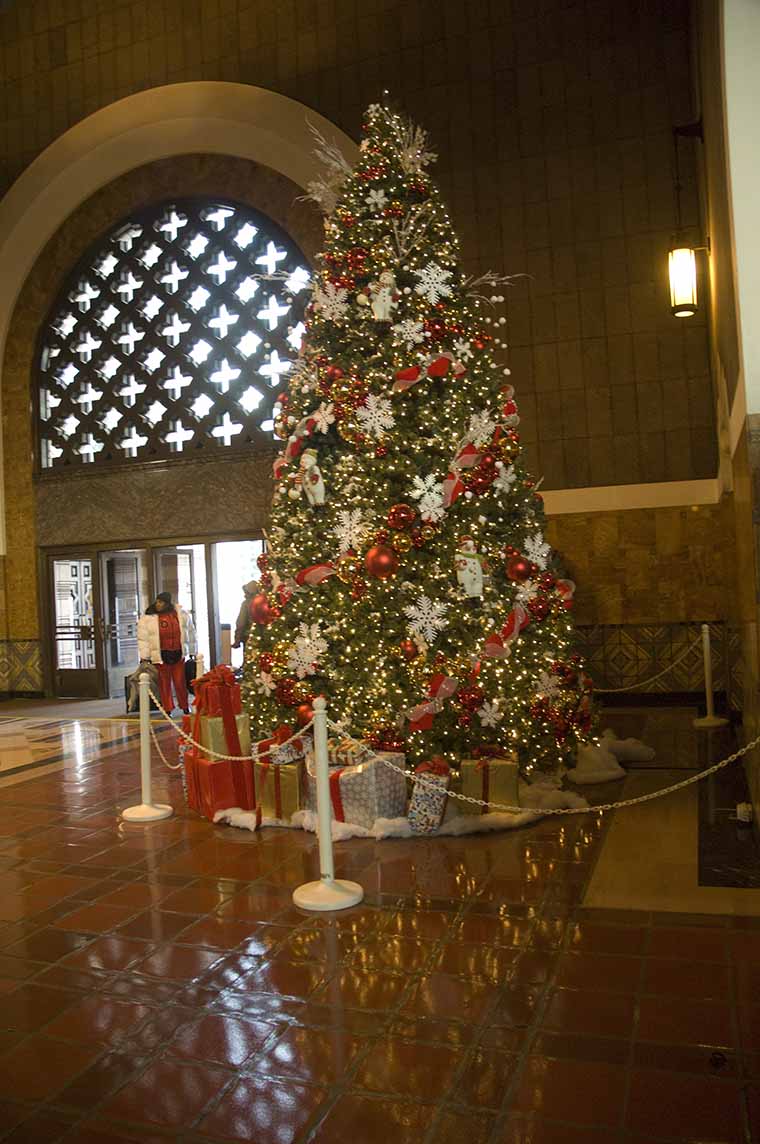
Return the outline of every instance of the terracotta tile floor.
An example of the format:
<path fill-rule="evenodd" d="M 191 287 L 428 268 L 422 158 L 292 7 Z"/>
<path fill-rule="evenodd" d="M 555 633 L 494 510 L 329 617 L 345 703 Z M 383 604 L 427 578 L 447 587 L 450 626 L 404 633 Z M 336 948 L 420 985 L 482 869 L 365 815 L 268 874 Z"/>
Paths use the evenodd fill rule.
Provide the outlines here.
<path fill-rule="evenodd" d="M 137 759 L 133 745 L 120 751 L 67 756 L 61 769 L 5 788 L 0 812 L 0 1139 L 6 1144 L 141 1144 L 249 1141 L 258 1144 L 461 1144 L 650 1144 L 680 1141 L 741 1144 L 760 1139 L 760 924 L 750 919 L 584 909 L 581 904 L 604 826 L 597 818 L 550 821 L 504 836 L 428 841 L 355 841 L 336 847 L 338 868 L 366 886 L 366 903 L 336 917 L 307 915 L 291 906 L 291 888 L 318 873 L 315 839 L 291 831 L 248 833 L 210 826 L 185 810 L 179 777 L 156 771 L 157 797 L 178 809 L 174 819 L 145 828 L 121 825 L 117 810 L 136 800 Z"/>

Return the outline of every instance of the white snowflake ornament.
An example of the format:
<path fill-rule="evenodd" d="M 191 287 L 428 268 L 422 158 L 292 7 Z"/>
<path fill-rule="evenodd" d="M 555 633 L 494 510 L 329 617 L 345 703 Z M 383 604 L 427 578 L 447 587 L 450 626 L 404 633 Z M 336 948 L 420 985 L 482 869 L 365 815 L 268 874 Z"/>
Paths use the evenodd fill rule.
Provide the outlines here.
<path fill-rule="evenodd" d="M 314 674 L 320 657 L 327 651 L 328 644 L 320 632 L 319 622 L 310 625 L 302 622 L 299 626 L 299 634 L 288 652 L 288 668 L 296 673 L 299 679 Z"/>
<path fill-rule="evenodd" d="M 514 599 L 516 603 L 525 605 L 532 599 L 536 598 L 539 593 L 539 585 L 530 580 L 521 583 L 517 588 Z"/>
<path fill-rule="evenodd" d="M 391 327 L 391 331 L 393 335 L 393 340 L 395 345 L 402 345 L 407 349 L 413 349 L 424 341 L 425 337 L 423 323 L 411 319 L 404 319 Z"/>
<path fill-rule="evenodd" d="M 421 518 L 426 521 L 437 522 L 445 516 L 445 510 L 443 502 L 444 492 L 444 485 L 432 474 L 428 474 L 423 477 L 417 476 L 413 477 L 413 486 L 411 492 L 411 497 L 419 501 L 418 508 Z"/>
<path fill-rule="evenodd" d="M 523 546 L 523 550 L 524 554 L 531 562 L 536 564 L 540 569 L 545 570 L 548 565 L 548 559 L 551 553 L 551 549 L 550 544 L 546 543 L 540 530 L 538 530 L 534 535 L 526 540 Z"/>
<path fill-rule="evenodd" d="M 258 693 L 263 696 L 269 696 L 275 691 L 275 684 L 272 675 L 264 672 L 261 672 L 256 682 L 256 685 Z"/>
<path fill-rule="evenodd" d="M 381 211 L 385 206 L 388 200 L 384 189 L 371 189 L 366 197 L 367 205 L 373 210 Z"/>
<path fill-rule="evenodd" d="M 357 509 L 339 511 L 337 521 L 333 529 L 333 533 L 338 541 L 340 555 L 358 547 L 361 543 L 368 530 L 369 526 L 362 518 L 361 510 Z"/>
<path fill-rule="evenodd" d="M 484 445 L 490 441 L 497 426 L 497 423 L 492 414 L 485 410 L 478 413 L 471 415 L 470 420 L 468 434 L 470 441 L 477 446 Z"/>
<path fill-rule="evenodd" d="M 335 422 L 335 418 L 332 403 L 327 404 L 321 403 L 319 407 L 311 415 L 315 423 L 315 429 L 323 434 L 328 432 L 331 425 Z"/>
<path fill-rule="evenodd" d="M 540 671 L 538 679 L 537 694 L 546 697 L 551 697 L 561 690 L 560 683 L 558 677 L 545 671 Z"/>
<path fill-rule="evenodd" d="M 396 425 L 390 400 L 381 396 L 371 394 L 365 399 L 365 404 L 357 409 L 356 416 L 364 432 L 377 438 L 381 437 Z"/>
<path fill-rule="evenodd" d="M 323 286 L 315 285 L 313 293 L 314 305 L 322 317 L 337 322 L 341 322 L 348 312 L 348 293 L 346 289 L 341 287 L 337 287 L 332 283 L 328 282 Z"/>
<path fill-rule="evenodd" d="M 446 626 L 448 622 L 446 618 L 447 606 L 439 601 L 434 601 L 424 594 L 420 594 L 415 602 L 404 607 L 403 610 L 409 621 L 409 626 L 413 636 L 420 636 L 425 639 L 427 643 L 432 643 Z"/>
<path fill-rule="evenodd" d="M 470 342 L 463 339 L 459 339 L 453 343 L 453 352 L 456 358 L 463 362 L 465 362 L 473 358 L 474 354 Z"/>
<path fill-rule="evenodd" d="M 412 272 L 419 280 L 414 289 L 417 294 L 424 297 L 431 304 L 435 304 L 443 298 L 452 295 L 452 288 L 448 281 L 452 276 L 452 271 L 445 269 L 433 261 L 423 268 Z"/>
<path fill-rule="evenodd" d="M 507 466 L 502 463 L 499 473 L 494 482 L 494 488 L 503 493 L 509 493 L 513 486 L 517 480 L 517 475 L 512 465 Z"/>
<path fill-rule="evenodd" d="M 498 699 L 491 701 L 486 700 L 480 708 L 476 712 L 480 719 L 482 726 L 491 728 L 497 726 L 504 718 L 504 714 L 500 709 L 500 701 Z"/>

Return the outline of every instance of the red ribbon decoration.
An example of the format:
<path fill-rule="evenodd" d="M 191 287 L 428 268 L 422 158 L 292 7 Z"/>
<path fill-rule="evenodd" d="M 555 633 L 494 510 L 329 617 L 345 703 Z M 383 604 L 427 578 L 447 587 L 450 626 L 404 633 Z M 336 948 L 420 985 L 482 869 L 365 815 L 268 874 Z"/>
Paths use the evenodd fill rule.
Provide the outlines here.
<path fill-rule="evenodd" d="M 391 388 L 391 392 L 403 392 L 416 383 L 423 375 L 432 378 L 438 378 L 446 376 L 450 371 L 454 377 L 460 377 L 465 371 L 465 367 L 453 358 L 453 355 L 447 352 L 435 357 L 429 358 L 424 364 L 408 367 L 396 372 L 394 383 Z"/>
<path fill-rule="evenodd" d="M 489 800 L 490 786 L 490 768 L 491 756 L 479 759 L 476 765 L 476 770 L 480 772 L 481 776 L 481 798 L 486 804 Z M 490 808 L 486 806 L 482 806 L 480 810 L 481 815 L 487 813 Z"/>
<path fill-rule="evenodd" d="M 415 767 L 415 774 L 421 774 L 428 773 L 446 777 L 450 774 L 450 768 L 445 759 L 441 756 L 435 756 L 430 760 L 422 763 Z"/>
<path fill-rule="evenodd" d="M 344 772 L 345 768 L 332 769 L 329 777 L 330 781 L 330 794 L 333 811 L 336 821 L 345 822 L 345 814 L 340 786 L 340 777 Z"/>
<path fill-rule="evenodd" d="M 423 731 L 432 729 L 433 715 L 442 708 L 443 700 L 454 694 L 458 687 L 458 682 L 455 678 L 446 676 L 442 673 L 438 673 L 431 679 L 428 690 L 428 700 L 417 705 L 407 712 L 411 731 Z"/>
<path fill-rule="evenodd" d="M 233 694 L 239 701 L 239 688 L 231 668 L 221 663 L 193 682 L 191 687 L 196 697 L 193 736 L 196 742 L 200 741 L 200 716 L 209 714 L 211 689 L 218 700 L 219 708 L 223 723 L 227 752 L 240 757 L 242 753 L 233 704 Z"/>
<path fill-rule="evenodd" d="M 295 579 L 296 583 L 300 586 L 308 585 L 310 586 L 317 585 L 327 578 L 336 574 L 336 568 L 329 562 L 317 563 L 302 569 L 296 574 Z"/>

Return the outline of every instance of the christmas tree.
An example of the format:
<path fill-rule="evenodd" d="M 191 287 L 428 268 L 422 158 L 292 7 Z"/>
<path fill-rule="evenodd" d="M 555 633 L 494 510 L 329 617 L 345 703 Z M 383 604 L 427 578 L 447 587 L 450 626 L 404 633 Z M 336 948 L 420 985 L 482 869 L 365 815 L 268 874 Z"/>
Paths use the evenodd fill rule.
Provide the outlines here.
<path fill-rule="evenodd" d="M 319 257 L 299 358 L 276 408 L 275 432 L 285 444 L 274 466 L 275 487 L 267 554 L 260 560 L 262 593 L 252 602 L 253 625 L 246 648 L 245 699 L 256 733 L 262 736 L 309 721 L 313 697 L 326 694 L 331 717 L 378 749 L 403 749 L 413 763 L 441 754 L 453 765 L 482 746 L 517 753 L 524 768 L 552 769 L 590 729 L 590 684 L 572 650 L 572 583 L 564 579 L 543 536 L 542 498 L 521 464 L 517 405 L 500 355 L 502 319 L 491 316 L 505 298 L 492 292 L 507 280 L 492 274 L 468 280 L 459 268 L 457 237 L 427 169 L 434 159 L 423 131 L 381 105 L 368 108 L 358 163 L 350 172 L 336 152 L 320 140 L 327 176 L 310 190 L 327 211 L 325 252 Z"/>

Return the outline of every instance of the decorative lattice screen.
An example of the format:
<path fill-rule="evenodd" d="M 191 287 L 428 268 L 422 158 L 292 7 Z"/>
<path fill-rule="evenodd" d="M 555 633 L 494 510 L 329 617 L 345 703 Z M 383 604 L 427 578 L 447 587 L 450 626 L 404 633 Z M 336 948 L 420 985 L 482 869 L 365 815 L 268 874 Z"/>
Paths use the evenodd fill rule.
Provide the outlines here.
<path fill-rule="evenodd" d="M 61 293 L 42 338 L 39 359 L 40 462 L 42 470 L 71 470 L 82 466 L 147 461 L 178 455 L 205 456 L 225 448 L 271 445 L 272 405 L 299 347 L 304 328 L 301 320 L 310 276 L 300 250 L 274 223 L 248 207 L 218 200 L 182 201 L 157 206 L 115 228 L 76 269 Z"/>

